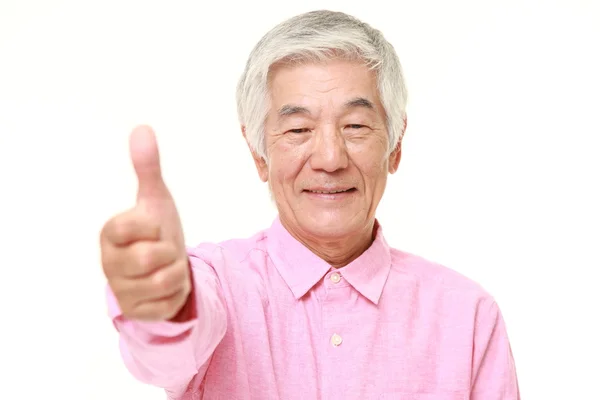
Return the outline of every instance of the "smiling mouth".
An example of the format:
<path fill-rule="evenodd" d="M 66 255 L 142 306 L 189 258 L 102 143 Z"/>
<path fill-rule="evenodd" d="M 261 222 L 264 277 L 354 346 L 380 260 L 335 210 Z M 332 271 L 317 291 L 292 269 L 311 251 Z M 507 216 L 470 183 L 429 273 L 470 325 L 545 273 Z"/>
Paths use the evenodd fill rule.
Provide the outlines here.
<path fill-rule="evenodd" d="M 320 194 L 332 194 L 347 193 L 352 192 L 356 190 L 356 188 L 347 188 L 349 189 L 329 190 L 304 190 L 309 193 Z"/>

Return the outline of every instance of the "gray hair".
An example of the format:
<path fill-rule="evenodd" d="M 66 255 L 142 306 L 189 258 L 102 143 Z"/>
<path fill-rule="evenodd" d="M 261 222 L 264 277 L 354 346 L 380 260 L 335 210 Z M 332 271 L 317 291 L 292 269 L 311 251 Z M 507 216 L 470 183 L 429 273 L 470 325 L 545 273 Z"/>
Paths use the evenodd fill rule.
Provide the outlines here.
<path fill-rule="evenodd" d="M 389 139 L 389 152 L 394 150 L 403 137 L 405 126 L 407 93 L 401 65 L 393 46 L 383 37 L 382 33 L 356 18 L 341 12 L 321 10 L 304 13 L 291 18 L 279 24 L 264 35 L 251 52 L 244 71 L 237 86 L 237 107 L 240 124 L 245 126 L 246 138 L 252 150 L 267 161 L 264 125 L 269 108 L 268 85 L 269 71 L 274 64 L 283 61 L 299 62 L 304 61 L 322 61 L 341 56 L 349 59 L 362 60 L 370 68 L 376 71 L 380 99 L 386 114 Z"/>

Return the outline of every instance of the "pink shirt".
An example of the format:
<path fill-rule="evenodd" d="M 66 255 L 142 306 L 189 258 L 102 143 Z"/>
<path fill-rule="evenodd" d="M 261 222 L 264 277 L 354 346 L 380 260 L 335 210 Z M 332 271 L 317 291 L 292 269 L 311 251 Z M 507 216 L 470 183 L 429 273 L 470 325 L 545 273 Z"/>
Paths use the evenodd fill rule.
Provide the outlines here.
<path fill-rule="evenodd" d="M 108 291 L 109 311 L 120 336 L 121 353 L 128 370 L 139 380 L 165 389 L 170 400 L 206 399 L 306 400 L 321 399 L 359 400 L 380 399 L 423 400 L 516 400 L 520 398 L 514 362 L 503 319 L 495 300 L 477 284 L 450 269 L 388 246 L 379 227 L 375 241 L 359 258 L 337 271 L 295 240 L 276 219 L 270 228 L 248 239 L 236 239 L 217 244 L 204 244 L 188 250 L 192 266 L 198 319 L 186 323 L 138 322 L 124 319 L 112 294 Z"/>

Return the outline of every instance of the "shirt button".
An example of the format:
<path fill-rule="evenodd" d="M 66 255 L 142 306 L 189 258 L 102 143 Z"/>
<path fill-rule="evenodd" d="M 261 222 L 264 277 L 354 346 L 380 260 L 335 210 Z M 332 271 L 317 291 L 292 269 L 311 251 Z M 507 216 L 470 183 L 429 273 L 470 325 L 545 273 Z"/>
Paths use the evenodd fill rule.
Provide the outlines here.
<path fill-rule="evenodd" d="M 331 344 L 336 347 L 340 345 L 341 345 L 342 341 L 343 341 L 341 336 L 337 334 L 333 334 L 333 335 L 331 338 Z"/>
<path fill-rule="evenodd" d="M 340 274 L 336 272 L 330 276 L 330 280 L 334 283 L 336 283 L 340 282 L 341 278 Z"/>

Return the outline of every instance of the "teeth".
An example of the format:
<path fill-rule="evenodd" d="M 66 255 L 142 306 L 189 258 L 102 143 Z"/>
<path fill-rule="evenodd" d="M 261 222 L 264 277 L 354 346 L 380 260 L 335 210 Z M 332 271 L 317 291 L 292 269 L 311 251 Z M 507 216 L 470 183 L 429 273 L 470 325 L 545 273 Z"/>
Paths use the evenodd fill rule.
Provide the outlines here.
<path fill-rule="evenodd" d="M 326 194 L 330 194 L 341 193 L 346 191 L 348 190 L 339 190 L 335 191 L 312 191 L 313 193 Z"/>

